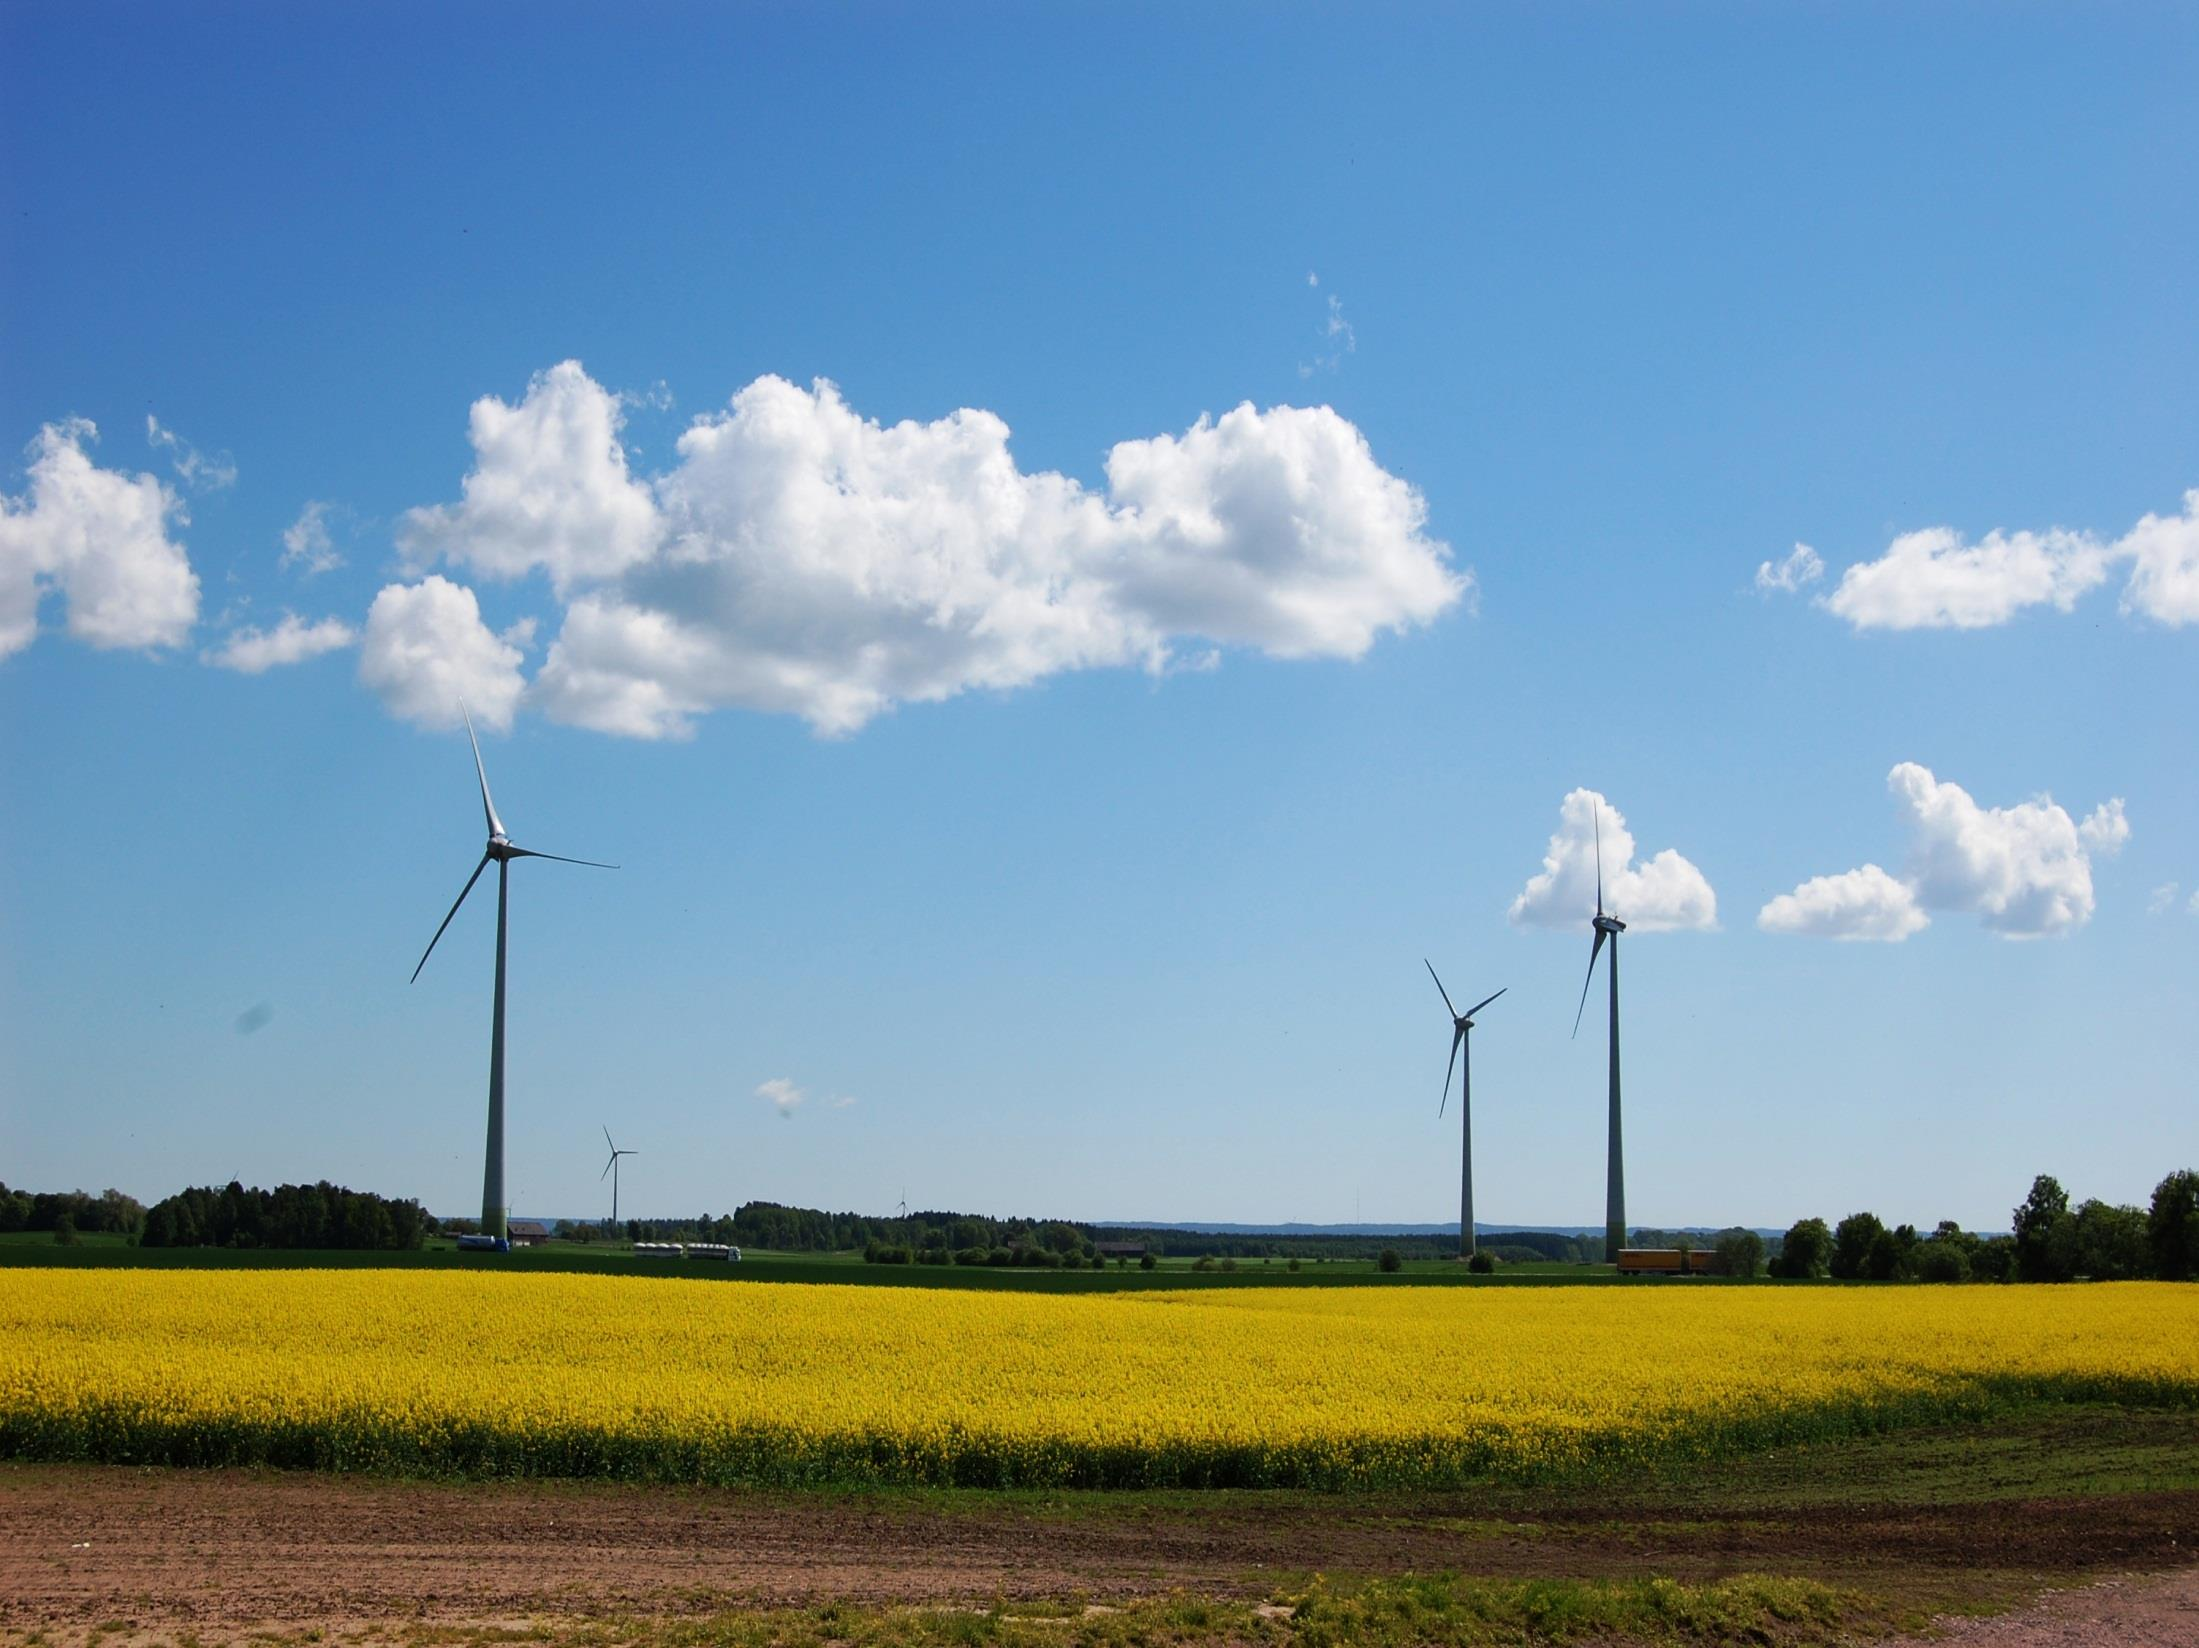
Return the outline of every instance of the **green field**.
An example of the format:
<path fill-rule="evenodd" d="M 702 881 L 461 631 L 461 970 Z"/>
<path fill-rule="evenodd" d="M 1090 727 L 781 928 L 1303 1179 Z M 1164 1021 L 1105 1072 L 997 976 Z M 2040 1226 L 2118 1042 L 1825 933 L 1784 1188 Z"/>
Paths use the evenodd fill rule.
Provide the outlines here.
<path fill-rule="evenodd" d="M 1302 1260 L 1294 1273 L 1286 1260 L 1237 1260 L 1235 1269 L 1198 1269 L 1193 1258 L 1163 1257 L 1150 1272 L 1133 1265 L 1071 1271 L 1042 1268 L 871 1264 L 856 1252 L 824 1254 L 745 1249 L 742 1262 L 637 1257 L 626 1244 L 553 1242 L 504 1254 L 459 1251 L 451 1240 L 437 1237 L 421 1250 L 406 1252 L 135 1247 L 112 1235 L 79 1236 L 75 1245 L 57 1245 L 47 1233 L 0 1234 L 0 1266 L 114 1266 L 155 1268 L 498 1268 L 515 1271 L 675 1275 L 715 1282 L 761 1281 L 1077 1292 L 1218 1286 L 1495 1286 L 1640 1285 L 1647 1279 L 1619 1279 L 1611 1268 L 1550 1262 L 1506 1265 L 1491 1275 L 1477 1277 L 1453 1260 L 1407 1260 L 1397 1273 L 1385 1274 L 1370 1260 Z M 1748 1286 L 1719 1278 L 1691 1278 L 1677 1286 Z"/>

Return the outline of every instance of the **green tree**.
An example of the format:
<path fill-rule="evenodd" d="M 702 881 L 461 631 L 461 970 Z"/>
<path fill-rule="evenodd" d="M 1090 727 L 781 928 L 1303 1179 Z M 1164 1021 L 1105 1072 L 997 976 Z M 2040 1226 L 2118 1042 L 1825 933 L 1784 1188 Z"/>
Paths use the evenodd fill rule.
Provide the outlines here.
<path fill-rule="evenodd" d="M 73 1216 L 67 1212 L 62 1212 L 55 1217 L 52 1224 L 52 1240 L 58 1245 L 75 1245 L 78 1239 L 76 1226 Z"/>
<path fill-rule="evenodd" d="M 1798 1279 L 1821 1279 L 1828 1276 L 1834 1236 L 1821 1218 L 1809 1218 L 1795 1222 L 1783 1238 L 1776 1273 L 1783 1277 Z"/>
<path fill-rule="evenodd" d="M 1870 1212 L 1856 1212 L 1844 1218 L 1834 1230 L 1829 1269 L 1832 1277 L 1847 1280 L 1866 1277 L 1874 1245 L 1887 1233 L 1881 1221 Z"/>
<path fill-rule="evenodd" d="M 1919 1244 L 1918 1234 L 1912 1225 L 1902 1224 L 1891 1230 L 1881 1230 L 1873 1239 L 1864 1262 L 1864 1273 L 1869 1279 L 1881 1281 L 1914 1279 L 1915 1271 L 1915 1252 Z"/>
<path fill-rule="evenodd" d="M 2015 1247 L 2012 1237 L 1994 1236 L 1979 1241 L 1970 1254 L 1971 1273 L 1974 1279 L 1984 1282 L 2007 1282 L 2015 1275 Z"/>
<path fill-rule="evenodd" d="M 1938 1283 L 1958 1283 L 1968 1281 L 1972 1274 L 1971 1258 L 1978 1245 L 1976 1238 L 1967 1234 L 1953 1221 L 1941 1221 L 1933 1234 L 1919 1244 L 1915 1257 L 1915 1273 L 1922 1281 Z"/>
<path fill-rule="evenodd" d="M 2199 1173 L 2180 1169 L 2167 1175 L 2155 1189 L 2146 1223 L 2153 1274 L 2167 1280 L 2199 1280 Z"/>
<path fill-rule="evenodd" d="M 2112 1205 L 2095 1199 L 2084 1202 L 2074 1213 L 2077 1272 L 2096 1281 L 2137 1279 L 2147 1274 L 2150 1264 L 2147 1215 L 2136 1207 Z"/>
<path fill-rule="evenodd" d="M 1383 1248 L 1379 1254 L 1378 1267 L 1382 1273 L 1396 1273 L 1401 1269 L 1402 1259 L 1395 1248 Z"/>
<path fill-rule="evenodd" d="M 1764 1241 L 1755 1231 L 1739 1227 L 1735 1227 L 1719 1234 L 1715 1242 L 1715 1249 L 1728 1275 L 1751 1278 L 1761 1274 L 1764 1267 Z"/>
<path fill-rule="evenodd" d="M 2069 1210 L 2067 1194 L 2052 1175 L 2038 1175 L 2026 1200 L 2012 1212 L 2016 1275 L 2023 1281 L 2067 1281 L 2076 1273 L 2078 1258 L 2074 1217 Z"/>

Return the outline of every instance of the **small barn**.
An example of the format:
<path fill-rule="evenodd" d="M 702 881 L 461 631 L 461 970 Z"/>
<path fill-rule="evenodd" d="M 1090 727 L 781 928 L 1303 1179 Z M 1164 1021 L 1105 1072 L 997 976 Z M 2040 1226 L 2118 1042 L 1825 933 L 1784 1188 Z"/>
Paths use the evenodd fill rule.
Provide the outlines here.
<path fill-rule="evenodd" d="M 1147 1244 L 1138 1242 L 1099 1242 L 1095 1244 L 1097 1256 L 1102 1260 L 1138 1260 L 1143 1258 L 1149 1250 Z"/>
<path fill-rule="evenodd" d="M 507 1221 L 506 1233 L 511 1244 L 515 1246 L 537 1246 L 546 1244 L 552 1236 L 549 1229 L 542 1221 L 523 1219 L 512 1219 Z"/>

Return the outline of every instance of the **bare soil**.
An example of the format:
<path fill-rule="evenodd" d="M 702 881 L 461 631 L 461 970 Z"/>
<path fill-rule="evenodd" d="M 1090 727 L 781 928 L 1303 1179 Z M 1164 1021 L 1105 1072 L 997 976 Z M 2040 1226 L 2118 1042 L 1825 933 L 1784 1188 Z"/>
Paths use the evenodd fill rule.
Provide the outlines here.
<path fill-rule="evenodd" d="M 1944 1648 L 2190 1648 L 2199 1642 L 2199 1567 L 2161 1576 L 2112 1578 L 2081 1589 L 2052 1593 L 2026 1609 L 1994 1618 L 1942 1621 L 1932 1637 L 1911 1642 L 1929 1641 Z"/>
<path fill-rule="evenodd" d="M 1669 1503 L 1532 1506 L 1463 1494 L 1362 1497 L 1224 1493 L 1174 1497 L 838 1495 L 535 1482 L 443 1484 L 266 1472 L 0 1466 L 0 1636 L 80 1641 L 105 1629 L 124 1639 L 186 1632 L 204 1641 L 308 1627 L 337 1632 L 364 1622 L 485 1622 L 549 1617 L 676 1616 L 830 1601 L 874 1605 L 1130 1599 L 1179 1592 L 1234 1599 L 1269 1596 L 1292 1575 L 1452 1571 L 1497 1577 L 1713 1579 L 1746 1572 L 1810 1576 L 1925 1611 L 2008 1600 L 2043 1583 L 2185 1567 L 2199 1557 L 2199 1490 L 1946 1503 L 1691 1509 Z M 2143 1607 L 2183 1632 L 2160 1640 L 2194 1644 L 2192 1575 L 2166 1585 L 2072 1594 Z M 2058 1598 L 2037 1628 L 2078 1634 L 1958 1637 L 1981 1648 L 2155 1639 L 2098 1635 L 2078 1601 Z"/>

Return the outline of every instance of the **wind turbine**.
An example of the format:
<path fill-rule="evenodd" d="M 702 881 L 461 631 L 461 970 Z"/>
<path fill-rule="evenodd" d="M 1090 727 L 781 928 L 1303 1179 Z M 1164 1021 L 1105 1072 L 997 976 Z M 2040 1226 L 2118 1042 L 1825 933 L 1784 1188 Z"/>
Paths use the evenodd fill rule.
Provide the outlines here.
<path fill-rule="evenodd" d="M 1609 969 L 1609 1054 L 1607 1195 L 1605 1247 L 1607 1261 L 1615 1265 L 1626 1238 L 1621 1108 L 1618 935 L 1626 929 L 1626 923 L 1604 912 L 1600 854 L 1600 806 L 1596 814 L 1597 887 L 1591 956 L 1573 1033 L 1576 1038 L 1597 959 L 1607 938 L 1612 945 Z"/>
<path fill-rule="evenodd" d="M 618 1162 L 623 1155 L 638 1154 L 638 1150 L 618 1148 L 605 1127 L 604 1132 L 610 1153 L 603 1175 L 599 1175 L 599 1184 L 602 1177 L 609 1176 L 613 1185 L 613 1204 L 612 1223 L 615 1228 L 618 1223 L 618 1199 L 619 1189 Z"/>
<path fill-rule="evenodd" d="M 1470 1259 L 1475 1251 L 1472 1180 L 1470 1098 L 1470 1050 L 1469 1033 L 1474 1026 L 1473 1015 L 1506 992 L 1503 988 L 1461 1014 L 1456 1010 L 1428 960 L 1423 961 L 1436 985 L 1453 1020 L 1454 1032 L 1442 1097 L 1439 1101 L 1439 1119 L 1446 1105 L 1452 1067 L 1460 1068 L 1462 1099 L 1462 1198 L 1460 1229 L 1460 1260 Z M 1462 1065 L 1460 1059 L 1462 1048 L 1466 1054 Z"/>
<path fill-rule="evenodd" d="M 488 834 L 484 854 L 435 933 L 411 978 L 415 982 L 437 943 L 489 863 L 495 861 L 499 872 L 496 951 L 489 1082 L 489 1101 L 481 1233 L 502 1240 L 506 1235 L 507 1210 L 504 1186 L 504 1103 L 508 871 L 511 860 L 537 858 L 609 869 L 618 866 L 562 857 L 514 846 L 494 807 L 470 716 L 461 705 L 478 777 Z"/>

